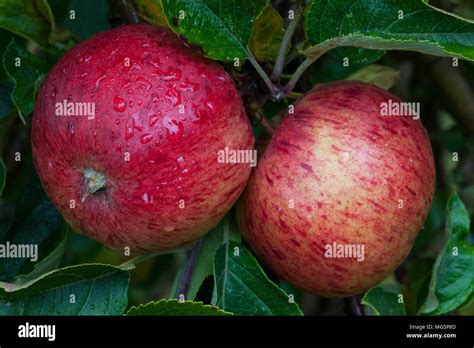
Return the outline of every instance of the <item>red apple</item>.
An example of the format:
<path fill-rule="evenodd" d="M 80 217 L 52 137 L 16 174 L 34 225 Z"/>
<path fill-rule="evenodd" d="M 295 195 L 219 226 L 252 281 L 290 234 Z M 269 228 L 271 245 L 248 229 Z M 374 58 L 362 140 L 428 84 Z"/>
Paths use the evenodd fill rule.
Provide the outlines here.
<path fill-rule="evenodd" d="M 156 251 L 172 248 L 197 239 L 214 226 L 232 206 L 244 188 L 251 170 L 248 163 L 218 163 L 218 151 L 226 147 L 237 150 L 251 150 L 254 143 L 253 134 L 240 98 L 232 80 L 219 65 L 199 55 L 183 44 L 173 32 L 142 24 L 122 27 L 98 34 L 70 50 L 51 70 L 39 93 L 35 107 L 32 128 L 33 157 L 41 180 L 50 199 L 73 228 L 113 248 L 129 247 L 133 250 Z"/>
<path fill-rule="evenodd" d="M 288 113 L 281 122 L 251 177 L 243 197 L 240 215 L 245 238 L 260 259 L 281 278 L 300 288 L 323 296 L 334 297 L 348 296 L 360 293 L 378 283 L 394 271 L 407 256 L 429 210 L 434 190 L 435 170 L 431 147 L 426 131 L 417 117 L 397 116 L 383 116 L 380 111 L 388 105 L 401 105 L 399 98 L 375 86 L 347 81 L 318 86 L 298 102 L 293 113 Z"/>

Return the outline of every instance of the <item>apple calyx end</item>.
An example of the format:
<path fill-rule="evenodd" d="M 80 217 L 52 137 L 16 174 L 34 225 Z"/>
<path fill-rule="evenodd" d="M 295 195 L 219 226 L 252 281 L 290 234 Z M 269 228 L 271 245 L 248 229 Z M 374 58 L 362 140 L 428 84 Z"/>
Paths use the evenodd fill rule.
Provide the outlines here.
<path fill-rule="evenodd" d="M 81 202 L 84 203 L 87 198 L 92 195 L 105 191 L 106 185 L 106 179 L 105 175 L 90 168 L 86 168 L 83 172 L 84 180 L 84 190 L 81 198 Z"/>

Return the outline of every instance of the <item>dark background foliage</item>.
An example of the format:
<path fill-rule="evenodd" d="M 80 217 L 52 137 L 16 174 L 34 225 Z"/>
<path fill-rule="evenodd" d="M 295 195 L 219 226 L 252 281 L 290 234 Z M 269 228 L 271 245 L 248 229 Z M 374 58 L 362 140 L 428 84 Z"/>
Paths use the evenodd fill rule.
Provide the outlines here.
<path fill-rule="evenodd" d="M 274 0 L 269 3 L 265 1 L 241 1 L 240 27 L 231 37 L 218 38 L 226 49 L 203 37 L 199 30 L 191 30 L 184 21 L 176 31 L 185 39 L 224 66 L 235 80 L 245 101 L 256 137 L 264 137 L 267 129 L 275 124 L 291 102 L 317 83 L 355 78 L 385 86 L 406 101 L 420 102 L 422 121 L 428 130 L 436 161 L 437 177 L 436 193 L 430 213 L 410 255 L 394 274 L 364 296 L 351 299 L 328 299 L 302 292 L 283 282 L 264 269 L 271 281 L 257 281 L 262 270 L 241 242 L 232 211 L 202 242 L 198 262 L 185 298 L 220 305 L 219 293 L 230 290 L 218 281 L 221 272 L 234 272 L 259 299 L 254 304 L 237 297 L 223 310 L 239 314 L 302 314 L 324 315 L 363 312 L 367 314 L 444 313 L 474 315 L 474 304 L 470 302 L 474 285 L 473 236 L 469 232 L 468 219 L 474 208 L 474 63 L 460 59 L 458 66 L 453 66 L 452 58 L 429 55 L 418 52 L 342 47 L 330 51 L 309 67 L 300 78 L 293 91 L 284 98 L 275 98 L 257 73 L 246 52 L 247 45 L 264 71 L 270 74 L 288 21 L 286 13 L 296 5 L 292 1 Z M 29 139 L 30 119 L 35 93 L 48 70 L 69 48 L 99 32 L 137 19 L 163 26 L 174 26 L 170 19 L 183 5 L 199 15 L 203 11 L 201 1 L 192 2 L 163 1 L 163 8 L 155 1 L 60 0 L 38 1 L 18 1 L 0 0 L 0 53 L 3 57 L 0 74 L 0 193 L 0 241 L 39 243 L 41 259 L 36 265 L 11 259 L 0 260 L 0 280 L 7 283 L 2 289 L 15 288 L 11 293 L 0 289 L 0 314 L 121 314 L 130 307 L 162 299 L 179 297 L 179 285 L 186 262 L 186 251 L 159 255 L 136 264 L 136 268 L 129 271 L 129 257 L 105 248 L 89 238 L 68 231 L 68 227 L 46 197 L 34 170 Z M 331 38 L 332 33 L 311 27 L 310 17 L 318 14 L 314 6 L 296 28 L 281 81 L 291 82 L 291 75 L 304 59 L 302 51 Z M 474 2 L 467 0 L 436 0 L 429 4 L 474 21 Z M 176 307 L 177 314 L 212 314 L 210 308 L 189 303 L 186 310 Z M 429 302 L 444 281 L 452 291 L 436 305 Z M 160 314 L 163 306 L 179 306 L 176 301 L 150 305 L 138 311 Z M 92 293 L 80 307 L 68 306 L 67 299 L 72 291 L 79 300 L 83 294 Z M 474 61 L 473 27 L 465 38 L 471 42 L 464 55 Z M 463 259 L 450 259 L 449 249 L 454 245 L 464 252 Z M 60 272 L 78 274 L 86 280 L 79 285 Z M 14 57 L 21 57 L 25 68 L 16 71 L 11 65 Z M 223 253 L 231 254 L 236 247 L 241 255 L 226 262 Z M 336 27 L 341 15 L 323 19 Z M 258 306 L 268 302 L 276 303 L 269 311 Z M 239 266 L 248 269 L 249 277 L 238 273 Z M 209 27 L 221 19 L 208 16 Z M 397 303 L 397 294 L 404 294 L 404 304 Z M 104 304 L 102 298 L 114 297 L 113 303 Z M 408 8 L 417 1 L 399 1 Z M 445 36 L 432 37 L 435 42 L 444 42 Z M 332 5 L 344 7 L 344 2 L 333 0 Z M 342 64 L 344 57 L 351 57 L 349 66 Z M 65 267 L 70 267 L 42 277 L 45 273 Z M 297 305 L 288 302 L 288 294 L 292 295 Z M 431 30 L 428 16 L 423 28 Z M 75 10 L 75 20 L 70 19 L 70 10 Z M 238 289 L 238 282 L 225 285 Z M 457 153 L 459 160 L 453 162 L 453 153 Z M 394 4 L 384 0 L 379 6 Z M 60 287 L 52 287 L 60 279 Z M 363 39 L 370 43 L 370 34 Z M 27 283 L 39 278 L 32 286 Z M 359 31 L 354 21 L 354 32 Z"/>

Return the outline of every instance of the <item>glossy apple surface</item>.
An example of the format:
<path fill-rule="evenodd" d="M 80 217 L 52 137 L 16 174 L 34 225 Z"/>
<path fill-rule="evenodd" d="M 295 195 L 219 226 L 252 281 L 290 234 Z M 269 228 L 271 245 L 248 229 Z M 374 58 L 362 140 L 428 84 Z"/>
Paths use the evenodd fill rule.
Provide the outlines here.
<path fill-rule="evenodd" d="M 122 27 L 98 34 L 73 48 L 52 68 L 39 93 L 35 107 L 32 124 L 32 145 L 34 161 L 43 185 L 50 199 L 73 228 L 113 248 L 129 247 L 134 250 L 155 251 L 172 248 L 194 240 L 204 234 L 218 222 L 234 203 L 244 188 L 251 170 L 249 164 L 219 163 L 217 153 L 226 147 L 237 150 L 253 149 L 253 134 L 240 98 L 232 80 L 218 64 L 197 54 L 187 47 L 171 32 L 142 24 Z M 60 104 L 73 106 L 73 115 L 64 115 L 68 109 L 61 110 Z M 82 114 L 79 105 L 89 106 Z"/>
<path fill-rule="evenodd" d="M 348 296 L 360 293 L 381 281 L 397 268 L 408 254 L 430 208 L 435 184 L 435 170 L 432 152 L 427 133 L 420 121 L 408 116 L 381 116 L 384 103 L 401 103 L 399 98 L 380 88 L 357 82 L 344 81 L 318 86 L 298 101 L 292 114 L 285 115 L 251 177 L 243 197 L 240 216 L 245 238 L 259 258 L 279 276 L 295 286 L 320 295 L 332 297 Z"/>

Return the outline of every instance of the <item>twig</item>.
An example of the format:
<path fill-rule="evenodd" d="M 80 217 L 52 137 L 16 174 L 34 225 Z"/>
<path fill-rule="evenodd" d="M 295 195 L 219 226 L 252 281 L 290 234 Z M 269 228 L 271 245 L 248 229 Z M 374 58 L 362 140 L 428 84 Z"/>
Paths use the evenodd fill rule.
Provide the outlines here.
<path fill-rule="evenodd" d="M 284 97 L 285 96 L 292 92 L 296 84 L 302 75 L 306 70 L 310 66 L 318 59 L 334 47 L 328 46 L 321 46 L 317 52 L 312 54 L 311 56 L 306 58 L 295 71 L 285 87 L 282 89 Z"/>
<path fill-rule="evenodd" d="M 348 315 L 357 316 L 362 316 L 364 315 L 357 296 L 353 296 L 349 297 L 345 297 L 344 300 L 345 307 L 345 311 Z"/>
<path fill-rule="evenodd" d="M 258 120 L 265 132 L 271 136 L 274 134 L 274 130 L 273 128 L 267 119 L 262 113 L 261 111 L 254 113 L 254 117 Z"/>
<path fill-rule="evenodd" d="M 129 270 L 134 269 L 136 264 L 140 263 L 150 258 L 161 255 L 173 253 L 182 252 L 185 250 L 189 250 L 190 245 L 188 244 L 186 245 L 175 248 L 157 252 L 152 252 L 138 255 L 126 261 L 121 264 L 116 266 L 118 268 L 125 270 Z"/>
<path fill-rule="evenodd" d="M 127 0 L 116 0 L 116 5 L 119 11 L 120 15 L 127 23 L 134 24 L 140 23 L 140 19 L 134 6 L 132 1 Z"/>
<path fill-rule="evenodd" d="M 453 67 L 451 60 L 445 59 L 440 59 L 424 58 L 424 60 L 432 63 L 430 67 L 431 73 L 431 77 L 444 99 L 450 112 L 462 128 L 467 132 L 474 133 L 474 94 L 469 84 L 463 76 L 460 71 L 461 68 Z"/>
<path fill-rule="evenodd" d="M 249 48 L 247 49 L 248 53 L 248 57 L 247 57 L 250 62 L 262 79 L 269 90 L 269 91 L 272 96 L 277 95 L 280 93 L 280 89 L 274 85 L 270 78 L 269 77 L 257 61 L 251 52 Z"/>
<path fill-rule="evenodd" d="M 185 265 L 183 274 L 179 285 L 177 294 L 178 296 L 182 295 L 186 295 L 189 287 L 196 263 L 200 250 L 202 242 L 202 238 L 200 238 L 194 245 L 191 249 L 187 251 Z"/>
<path fill-rule="evenodd" d="M 310 65 L 311 65 L 322 55 L 327 52 L 325 51 L 323 52 L 322 52 L 318 55 L 310 58 L 306 58 L 300 65 L 294 73 L 290 79 L 287 84 L 283 89 L 283 95 L 285 96 L 292 92 L 296 84 L 302 75 Z"/>
<path fill-rule="evenodd" d="M 303 96 L 303 93 L 291 92 L 289 92 L 286 96 L 287 98 L 292 99 L 298 99 Z"/>
<path fill-rule="evenodd" d="M 259 122 L 263 129 L 267 134 L 271 135 L 273 134 L 273 130 L 267 119 L 265 117 L 262 112 L 262 107 L 269 98 L 268 93 L 262 90 L 258 83 L 255 83 L 255 79 L 252 78 L 239 86 L 239 92 L 241 96 L 244 101 L 245 107 L 247 114 L 254 118 Z M 254 72 L 253 75 L 257 75 Z"/>
<path fill-rule="evenodd" d="M 280 80 L 286 60 L 288 48 L 291 43 L 292 38 L 297 26 L 303 12 L 303 7 L 300 0 L 300 2 L 294 5 L 292 9 L 296 8 L 295 12 L 295 16 L 290 22 L 284 34 L 284 36 L 280 45 L 278 54 L 273 69 L 271 79 L 275 84 Z"/>

